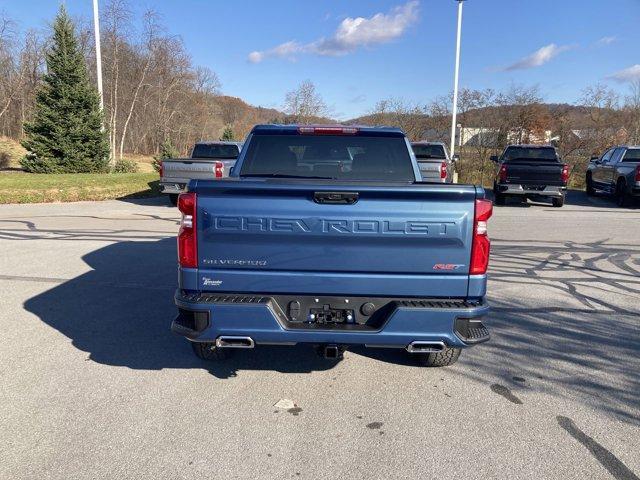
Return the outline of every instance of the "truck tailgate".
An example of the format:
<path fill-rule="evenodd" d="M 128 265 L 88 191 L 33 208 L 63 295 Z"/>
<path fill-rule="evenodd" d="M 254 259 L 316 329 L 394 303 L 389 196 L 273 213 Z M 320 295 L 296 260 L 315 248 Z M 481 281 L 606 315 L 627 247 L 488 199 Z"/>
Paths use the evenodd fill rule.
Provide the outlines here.
<path fill-rule="evenodd" d="M 194 159 L 172 159 L 163 161 L 163 181 L 184 181 L 188 182 L 191 179 L 215 179 L 215 166 L 216 162 L 224 163 L 223 176 L 228 176 L 229 169 L 234 165 L 236 160 Z"/>
<path fill-rule="evenodd" d="M 226 292 L 287 293 L 418 296 L 465 296 L 467 292 L 475 197 L 475 188 L 471 186 L 403 185 L 394 186 L 384 185 L 331 183 L 310 185 L 305 182 L 224 180 L 197 183 L 198 201 L 197 219 L 198 225 L 199 289 Z M 358 198 L 354 204 L 326 204 L 322 200 L 327 192 L 345 194 L 345 198 Z"/>
<path fill-rule="evenodd" d="M 418 164 L 422 177 L 424 181 L 441 182 L 444 180 L 441 177 L 441 168 L 443 160 L 439 159 L 435 160 L 424 160 L 418 159 Z"/>
<path fill-rule="evenodd" d="M 557 162 L 542 162 L 538 161 L 530 162 L 519 161 L 517 162 L 510 162 L 506 164 L 507 168 L 507 174 L 506 183 L 529 185 L 563 186 L 562 175 L 563 165 Z"/>

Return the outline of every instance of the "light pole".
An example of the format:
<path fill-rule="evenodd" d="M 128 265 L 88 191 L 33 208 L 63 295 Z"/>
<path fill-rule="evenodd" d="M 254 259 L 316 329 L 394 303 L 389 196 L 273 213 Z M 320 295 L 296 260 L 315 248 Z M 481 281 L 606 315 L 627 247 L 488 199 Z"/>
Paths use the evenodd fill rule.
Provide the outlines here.
<path fill-rule="evenodd" d="M 458 3 L 457 30 L 456 55 L 455 58 L 454 83 L 452 113 L 451 136 L 450 149 L 452 158 L 455 152 L 455 141 L 457 121 L 457 108 L 458 94 L 459 72 L 460 51 L 462 19 L 463 0 L 456 0 Z"/>
<path fill-rule="evenodd" d="M 97 84 L 100 100 L 100 108 L 102 112 L 104 106 L 103 95 L 102 74 L 101 57 L 100 38 L 99 23 L 98 0 L 93 0 L 93 6 L 94 28 L 95 40 L 96 60 L 97 80 Z"/>

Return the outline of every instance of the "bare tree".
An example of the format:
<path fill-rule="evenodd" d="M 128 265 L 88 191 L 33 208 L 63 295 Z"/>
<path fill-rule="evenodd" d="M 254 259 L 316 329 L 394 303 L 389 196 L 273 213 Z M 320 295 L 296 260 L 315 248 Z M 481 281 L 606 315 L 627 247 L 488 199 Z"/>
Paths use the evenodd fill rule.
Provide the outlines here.
<path fill-rule="evenodd" d="M 157 15 L 151 9 L 145 13 L 144 18 L 145 26 L 144 30 L 143 57 L 143 61 L 134 90 L 126 118 L 124 122 L 120 140 L 119 154 L 119 158 L 123 160 L 124 145 L 128 127 L 141 90 L 144 84 L 152 62 L 154 45 L 156 37 L 156 32 L 158 28 L 157 21 Z"/>
<path fill-rule="evenodd" d="M 116 147 L 117 143 L 119 99 L 121 59 L 120 53 L 127 45 L 126 33 L 131 31 L 131 12 L 127 0 L 109 0 L 103 13 L 104 32 L 105 36 L 103 58 L 106 65 L 105 74 L 105 89 L 108 93 L 105 109 L 108 113 L 109 120 L 108 125 L 110 145 L 110 150 L 113 162 L 115 158 Z"/>
<path fill-rule="evenodd" d="M 500 131 L 501 143 L 532 143 L 534 138 L 544 138 L 546 132 L 551 126 L 551 119 L 546 108 L 542 105 L 543 99 L 538 85 L 526 86 L 513 84 L 505 91 L 498 94 L 495 103 L 501 107 L 501 120 Z"/>
<path fill-rule="evenodd" d="M 315 119 L 323 116 L 327 114 L 327 107 L 321 96 L 317 91 L 314 83 L 309 80 L 305 80 L 294 90 L 288 92 L 285 97 L 285 111 L 292 116 L 295 122 L 302 123 L 309 123 Z"/>
<path fill-rule="evenodd" d="M 460 133 L 460 142 L 467 142 L 466 148 L 458 150 L 464 163 L 464 168 L 472 170 L 476 176 L 473 180 L 483 185 L 486 174 L 494 168 L 488 160 L 490 155 L 500 148 L 498 132 L 496 126 L 500 124 L 498 115 L 495 108 L 496 100 L 496 93 L 492 89 L 478 90 L 464 88 L 460 91 L 458 104 L 460 113 L 458 117 L 461 126 L 474 133 L 472 138 L 465 138 L 464 129 Z M 483 112 L 480 116 L 476 112 Z M 458 168 L 462 168 L 461 164 Z"/>
<path fill-rule="evenodd" d="M 588 126 L 579 134 L 582 138 L 584 148 L 588 148 L 591 154 L 596 154 L 616 143 L 617 137 L 617 130 L 611 126 L 615 124 L 612 120 L 615 112 L 618 108 L 619 104 L 619 97 L 617 93 L 603 84 L 596 84 L 583 90 L 580 104 L 587 107 L 588 117 Z"/>
<path fill-rule="evenodd" d="M 629 141 L 634 144 L 640 144 L 640 78 L 631 82 L 629 90 L 629 94 L 625 97 L 625 104 L 624 108 L 626 115 L 627 128 L 630 135 Z"/>
<path fill-rule="evenodd" d="M 398 98 L 392 98 L 381 100 L 377 102 L 369 117 L 374 124 L 380 126 L 382 125 L 399 127 L 406 133 L 410 140 L 415 141 L 422 139 L 426 127 L 425 116 L 425 108 L 417 104 Z"/>
<path fill-rule="evenodd" d="M 0 18 L 0 72 L 3 72 L 0 76 L 0 119 L 4 116 L 13 101 L 18 94 L 22 86 L 24 71 L 20 68 L 20 64 L 16 50 L 17 36 L 15 30 L 15 25 L 10 19 L 4 18 Z"/>

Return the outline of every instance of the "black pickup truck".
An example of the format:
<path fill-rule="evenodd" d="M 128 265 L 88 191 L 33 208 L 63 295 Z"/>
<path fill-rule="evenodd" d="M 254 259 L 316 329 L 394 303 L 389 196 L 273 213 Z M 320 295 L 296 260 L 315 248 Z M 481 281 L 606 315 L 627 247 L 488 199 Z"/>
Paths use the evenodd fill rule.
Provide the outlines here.
<path fill-rule="evenodd" d="M 567 184 L 569 177 L 569 166 L 562 163 L 556 150 L 553 146 L 543 145 L 509 145 L 500 156 L 492 156 L 491 158 L 498 166 L 494 180 L 494 188 L 495 204 L 504 205 L 508 197 L 518 197 L 524 200 L 528 198 L 534 199 L 551 198 L 554 207 L 560 207 L 564 205 Z"/>

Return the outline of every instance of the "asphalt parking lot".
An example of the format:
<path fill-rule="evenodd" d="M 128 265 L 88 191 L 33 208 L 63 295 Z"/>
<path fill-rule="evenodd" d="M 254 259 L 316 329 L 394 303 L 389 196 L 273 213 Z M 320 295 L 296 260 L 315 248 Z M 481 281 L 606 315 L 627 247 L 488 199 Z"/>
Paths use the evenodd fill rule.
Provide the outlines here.
<path fill-rule="evenodd" d="M 493 335 L 490 343 L 465 351 L 458 365 L 431 370 L 414 365 L 402 352 L 359 349 L 347 352 L 343 361 L 336 364 L 318 358 L 309 347 L 262 347 L 238 353 L 225 364 L 206 364 L 195 357 L 186 341 L 171 334 L 168 328 L 174 314 L 176 210 L 157 199 L 142 201 L 0 206 L 0 325 L 3 337 L 0 346 L 0 479 L 138 478 L 453 478 L 638 479 L 640 466 L 640 209 L 617 209 L 612 201 L 571 192 L 563 209 L 541 204 L 498 206 L 489 227 L 493 243 L 489 290 L 493 311 L 488 323 Z M 291 400 L 295 408 L 273 406 L 281 400 Z"/>

